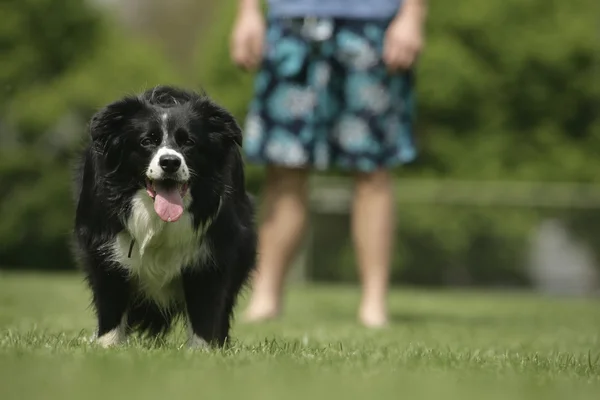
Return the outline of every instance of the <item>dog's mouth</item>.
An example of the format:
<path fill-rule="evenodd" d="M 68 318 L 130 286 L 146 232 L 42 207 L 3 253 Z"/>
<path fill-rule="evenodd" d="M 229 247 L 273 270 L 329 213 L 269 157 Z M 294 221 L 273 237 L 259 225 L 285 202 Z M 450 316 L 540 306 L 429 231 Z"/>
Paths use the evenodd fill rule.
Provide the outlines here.
<path fill-rule="evenodd" d="M 155 211 L 162 220 L 166 222 L 175 222 L 180 218 L 184 211 L 183 199 L 189 188 L 188 182 L 180 182 L 168 179 L 164 180 L 153 180 L 146 178 L 146 190 L 148 194 L 154 201 L 154 207 Z"/>

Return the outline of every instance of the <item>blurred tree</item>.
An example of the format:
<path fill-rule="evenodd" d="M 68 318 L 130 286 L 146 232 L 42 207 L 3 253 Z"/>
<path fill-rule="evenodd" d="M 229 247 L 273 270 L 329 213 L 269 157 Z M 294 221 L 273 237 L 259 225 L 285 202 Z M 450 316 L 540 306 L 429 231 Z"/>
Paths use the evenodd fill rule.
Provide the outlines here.
<path fill-rule="evenodd" d="M 2 20 L 0 27 L 0 52 L 4 61 L 0 64 L 0 110 L 20 91 L 55 78 L 61 75 L 75 63 L 87 57 L 94 52 L 100 29 L 100 20 L 98 14 L 80 0 L 5 0 L 0 3 L 0 13 Z"/>
<path fill-rule="evenodd" d="M 463 2 L 459 5 L 440 2 L 431 7 L 427 47 L 419 66 L 419 111 L 423 151 L 421 162 L 431 172 L 471 178 L 503 178 L 583 181 L 600 180 L 596 171 L 600 160 L 592 156 L 600 147 L 600 121 L 597 114 L 600 101 L 600 45 L 597 20 L 598 3 L 592 0 L 576 0 L 568 2 L 539 0 L 494 0 L 483 2 Z"/>
<path fill-rule="evenodd" d="M 178 68 L 189 74 L 193 65 L 192 61 L 195 54 L 195 48 L 199 39 L 206 39 L 205 35 L 206 31 L 214 21 L 214 9 L 219 7 L 219 3 L 211 0 L 128 0 L 124 2 L 118 2 L 114 8 L 121 16 L 125 24 L 146 37 L 162 50 L 164 55 L 175 62 Z"/>

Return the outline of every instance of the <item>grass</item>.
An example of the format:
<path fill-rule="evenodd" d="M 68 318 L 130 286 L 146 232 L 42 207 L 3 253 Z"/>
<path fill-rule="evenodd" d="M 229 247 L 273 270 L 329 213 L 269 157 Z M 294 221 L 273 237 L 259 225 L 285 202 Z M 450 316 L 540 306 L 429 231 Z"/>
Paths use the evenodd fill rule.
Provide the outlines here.
<path fill-rule="evenodd" d="M 515 399 L 597 399 L 600 392 L 600 302 L 596 299 L 555 298 L 523 293 L 490 293 L 466 291 L 430 291 L 401 288 L 394 290 L 391 297 L 393 322 L 388 329 L 376 331 L 361 328 L 354 322 L 358 293 L 357 287 L 313 285 L 292 287 L 288 293 L 285 315 L 281 320 L 258 325 L 234 324 L 235 341 L 229 349 L 194 353 L 182 348 L 185 333 L 178 328 L 162 345 L 133 338 L 124 348 L 103 350 L 88 342 L 94 326 L 93 314 L 88 307 L 89 296 L 78 275 L 0 274 L 0 399 L 48 399 L 163 398 L 243 399 L 372 398 Z"/>

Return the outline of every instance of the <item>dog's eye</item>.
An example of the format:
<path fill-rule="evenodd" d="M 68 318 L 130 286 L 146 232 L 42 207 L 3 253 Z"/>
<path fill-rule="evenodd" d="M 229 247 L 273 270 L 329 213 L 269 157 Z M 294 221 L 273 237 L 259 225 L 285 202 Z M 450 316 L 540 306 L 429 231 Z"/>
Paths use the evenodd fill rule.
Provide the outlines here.
<path fill-rule="evenodd" d="M 141 145 L 144 146 L 152 146 L 154 144 L 152 140 L 149 138 L 143 138 L 140 142 Z"/>
<path fill-rule="evenodd" d="M 183 146 L 190 146 L 194 144 L 195 142 L 191 134 L 186 130 L 182 128 L 180 128 L 175 131 L 174 136 L 176 141 L 178 145 Z"/>

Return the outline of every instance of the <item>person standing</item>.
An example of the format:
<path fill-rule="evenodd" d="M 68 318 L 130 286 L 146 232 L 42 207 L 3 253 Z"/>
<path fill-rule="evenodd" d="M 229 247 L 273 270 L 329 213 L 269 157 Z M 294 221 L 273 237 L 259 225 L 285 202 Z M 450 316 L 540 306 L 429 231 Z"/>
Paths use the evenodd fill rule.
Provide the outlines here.
<path fill-rule="evenodd" d="M 263 198 L 266 215 L 259 228 L 259 255 L 252 295 L 244 317 L 248 321 L 260 321 L 278 316 L 282 310 L 283 286 L 287 270 L 300 244 L 307 217 L 308 176 L 311 170 L 339 169 L 351 172 L 355 178 L 352 212 L 352 234 L 361 280 L 361 301 L 358 311 L 358 320 L 367 327 L 382 327 L 388 322 L 387 299 L 395 222 L 392 169 L 413 160 L 417 155 L 412 132 L 415 105 L 414 86 L 414 65 L 423 46 L 426 0 L 267 0 L 268 11 L 265 19 L 260 0 L 239 0 L 237 14 L 231 36 L 231 56 L 236 65 L 246 70 L 258 69 L 254 84 L 254 94 L 245 123 L 244 152 L 248 162 L 266 165 L 266 179 Z"/>

